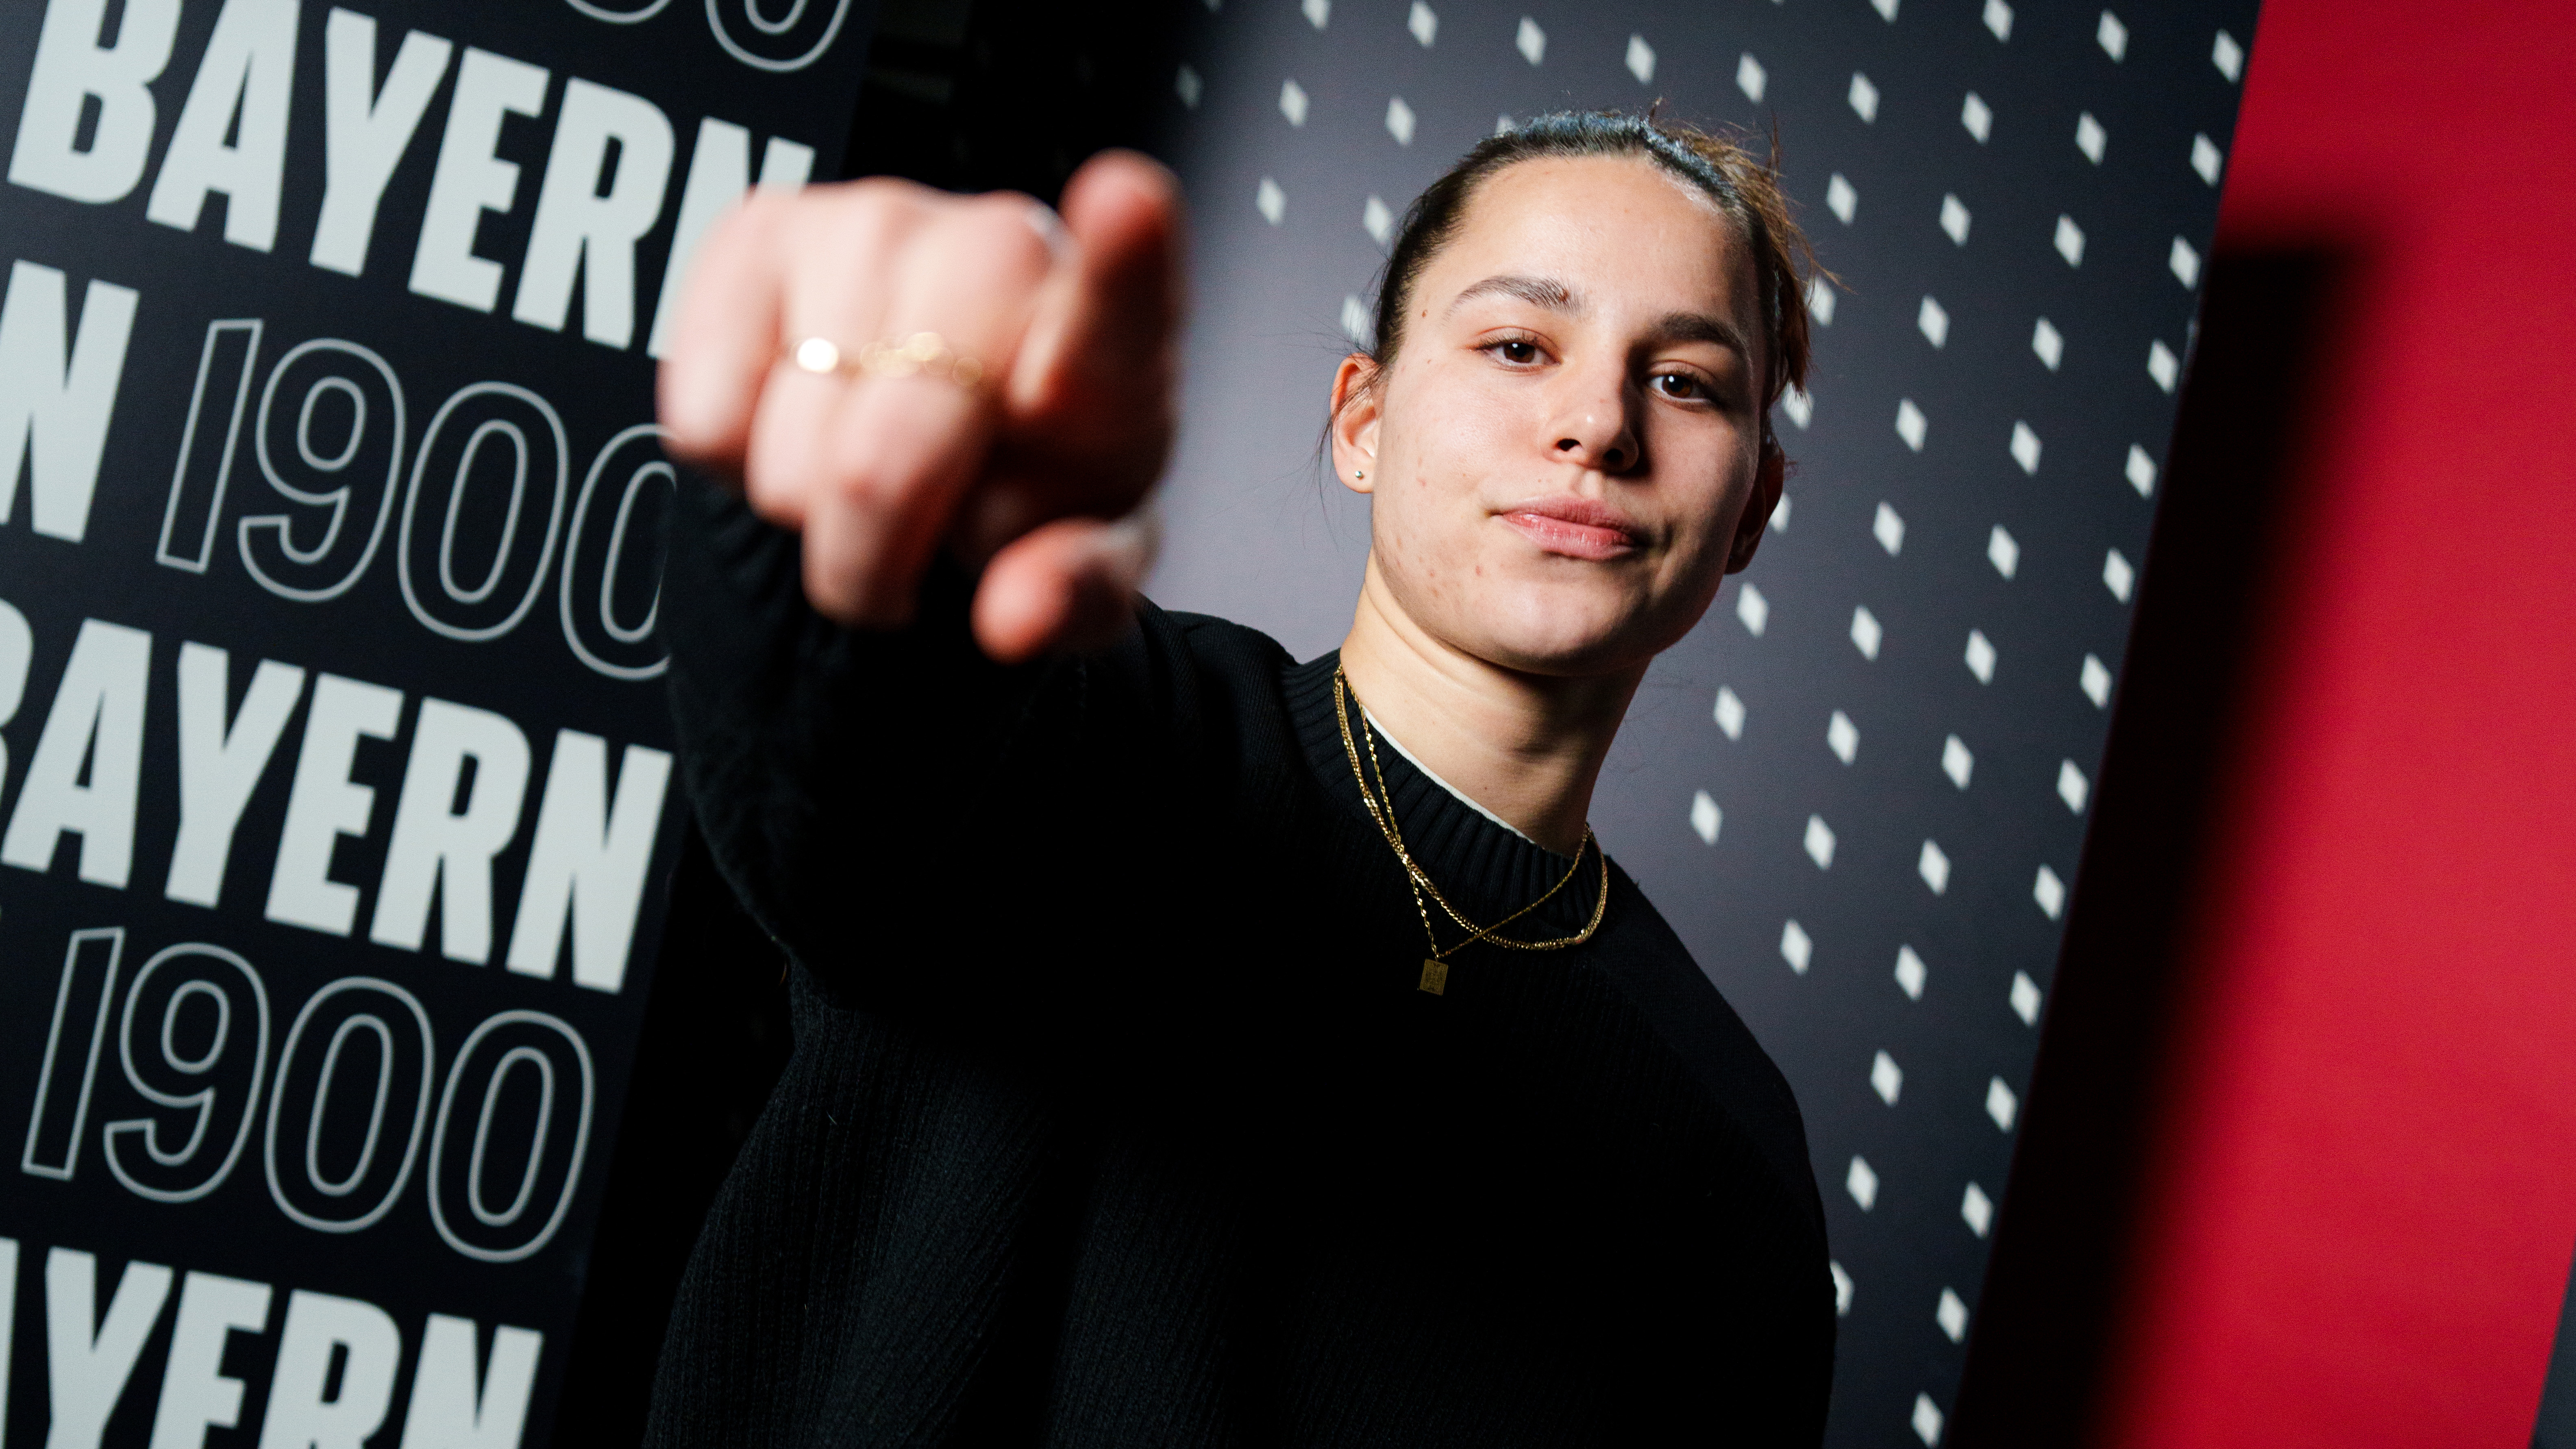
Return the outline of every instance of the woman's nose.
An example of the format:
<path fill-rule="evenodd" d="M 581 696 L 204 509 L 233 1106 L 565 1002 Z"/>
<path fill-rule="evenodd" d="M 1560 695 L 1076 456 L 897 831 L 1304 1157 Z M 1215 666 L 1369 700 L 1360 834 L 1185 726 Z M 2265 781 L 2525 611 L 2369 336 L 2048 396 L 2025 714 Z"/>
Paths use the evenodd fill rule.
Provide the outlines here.
<path fill-rule="evenodd" d="M 1583 439 L 1573 436 L 1561 437 L 1555 445 L 1558 451 L 1607 472 L 1623 471 L 1632 461 L 1632 451 L 1623 435 L 1596 449 L 1588 448 Z"/>
<path fill-rule="evenodd" d="M 1624 375 L 1615 378 L 1607 375 L 1581 380 L 1570 377 L 1568 392 L 1553 428 L 1552 451 L 1561 458 L 1608 474 L 1631 471 L 1640 463 L 1642 450 L 1631 415 L 1632 400 Z"/>

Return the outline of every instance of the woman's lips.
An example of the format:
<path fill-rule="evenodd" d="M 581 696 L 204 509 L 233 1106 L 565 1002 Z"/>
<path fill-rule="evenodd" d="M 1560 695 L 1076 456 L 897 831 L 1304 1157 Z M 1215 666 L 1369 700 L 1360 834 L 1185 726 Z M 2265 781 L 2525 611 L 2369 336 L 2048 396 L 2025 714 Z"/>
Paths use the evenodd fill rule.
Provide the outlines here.
<path fill-rule="evenodd" d="M 1503 512 L 1499 517 L 1544 550 L 1565 556 L 1590 560 L 1605 560 L 1620 557 L 1637 550 L 1641 532 L 1618 510 L 1585 499 L 1571 498 L 1528 503 Z"/>

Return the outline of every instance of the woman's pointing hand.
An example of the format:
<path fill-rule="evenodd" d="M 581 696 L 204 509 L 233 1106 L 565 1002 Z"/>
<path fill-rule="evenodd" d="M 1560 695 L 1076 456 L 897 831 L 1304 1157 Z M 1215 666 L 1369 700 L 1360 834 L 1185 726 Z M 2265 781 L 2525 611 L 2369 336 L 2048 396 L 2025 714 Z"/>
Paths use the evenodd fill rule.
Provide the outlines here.
<path fill-rule="evenodd" d="M 959 197 L 884 178 L 754 197 L 710 234 L 694 266 L 659 382 L 660 413 L 675 458 L 739 483 L 761 517 L 803 533 L 805 591 L 816 610 L 844 624 L 885 628 L 905 623 L 934 550 L 945 545 L 982 572 L 972 617 L 982 647 L 1004 661 L 1098 641 L 1119 629 L 1151 555 L 1151 528 L 1138 509 L 1166 460 L 1174 428 L 1182 286 L 1180 205 L 1171 175 L 1145 157 L 1114 151 L 1091 160 L 1066 185 L 1061 220 L 1023 195 Z"/>

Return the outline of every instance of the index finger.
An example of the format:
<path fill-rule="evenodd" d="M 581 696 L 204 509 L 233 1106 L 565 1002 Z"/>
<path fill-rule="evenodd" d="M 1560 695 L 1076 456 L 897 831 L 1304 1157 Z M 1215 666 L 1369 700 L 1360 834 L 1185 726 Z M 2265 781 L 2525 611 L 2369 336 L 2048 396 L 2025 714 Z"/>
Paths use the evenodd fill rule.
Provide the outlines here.
<path fill-rule="evenodd" d="M 1087 162 L 1065 187 L 1060 212 L 1074 244 L 1069 265 L 1060 267 L 1030 324 L 1004 400 L 1013 420 L 1057 426 L 1135 418 L 1132 410 L 1097 407 L 1106 392 L 1132 398 L 1141 390 L 1161 397 L 1174 369 L 1178 324 L 1183 303 L 1182 222 L 1177 183 L 1169 171 L 1138 153 L 1111 150 Z"/>

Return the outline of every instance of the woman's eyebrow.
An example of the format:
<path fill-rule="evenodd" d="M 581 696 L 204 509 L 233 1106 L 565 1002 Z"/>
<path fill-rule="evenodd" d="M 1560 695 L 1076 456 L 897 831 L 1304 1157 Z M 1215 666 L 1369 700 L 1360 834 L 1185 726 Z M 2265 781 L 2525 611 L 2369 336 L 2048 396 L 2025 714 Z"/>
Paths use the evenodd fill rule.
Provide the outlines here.
<path fill-rule="evenodd" d="M 1749 361 L 1751 350 L 1741 329 L 1729 320 L 1708 314 L 1692 312 L 1672 312 L 1658 320 L 1654 331 L 1661 337 L 1676 341 L 1702 342 L 1732 350 Z"/>
<path fill-rule="evenodd" d="M 1458 293 L 1446 310 L 1452 313 L 1472 300 L 1486 296 L 1505 296 L 1563 315 L 1580 316 L 1588 309 L 1583 295 L 1558 279 L 1514 274 L 1498 274 L 1475 282 Z M 1749 361 L 1752 350 L 1741 328 L 1725 318 L 1701 312 L 1675 311 L 1658 318 L 1654 330 L 1658 337 L 1669 341 L 1702 342 L 1730 350 Z"/>
<path fill-rule="evenodd" d="M 1455 297 L 1447 310 L 1452 313 L 1472 299 L 1490 295 L 1508 296 L 1542 308 L 1570 315 L 1579 315 L 1586 309 L 1581 295 L 1560 281 L 1550 278 L 1503 274 L 1485 278 L 1465 288 Z"/>

